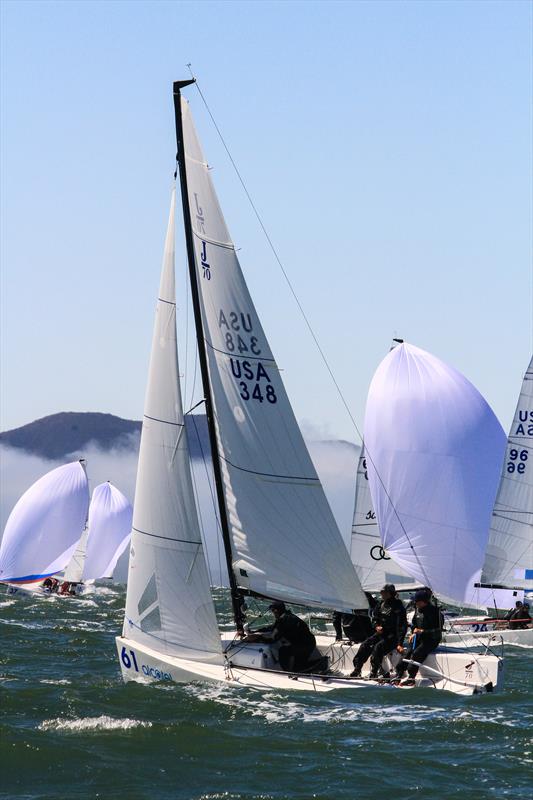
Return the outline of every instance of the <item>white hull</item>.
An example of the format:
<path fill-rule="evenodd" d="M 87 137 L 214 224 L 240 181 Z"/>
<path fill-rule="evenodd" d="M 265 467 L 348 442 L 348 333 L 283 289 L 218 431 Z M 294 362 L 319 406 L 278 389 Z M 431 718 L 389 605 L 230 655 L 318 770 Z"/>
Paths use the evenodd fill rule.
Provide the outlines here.
<path fill-rule="evenodd" d="M 124 681 L 134 680 L 143 682 L 166 681 L 181 683 L 206 681 L 261 690 L 309 691 L 314 692 L 351 691 L 378 687 L 390 690 L 398 688 L 390 684 L 364 680 L 364 676 L 368 674 L 368 663 L 363 671 L 363 679 L 355 679 L 349 677 L 357 647 L 331 641 L 330 637 L 318 636 L 317 646 L 321 654 L 329 656 L 333 675 L 307 675 L 281 672 L 276 666 L 270 646 L 262 644 L 243 644 L 236 640 L 232 649 L 233 637 L 223 637 L 222 644 L 226 651 L 224 664 L 213 664 L 191 661 L 167 655 L 122 637 L 116 637 L 117 649 Z M 503 689 L 503 661 L 492 654 L 474 657 L 469 653 L 440 650 L 430 655 L 420 670 L 416 680 L 416 687 L 443 689 L 463 696 Z M 387 656 L 384 666 L 388 669 L 393 665 Z M 394 653 L 392 663 L 400 658 Z"/>
<path fill-rule="evenodd" d="M 491 622 L 486 625 L 474 623 L 470 626 L 458 626 L 443 635 L 443 643 L 450 648 L 484 648 L 489 647 L 494 648 L 502 644 L 511 646 L 533 648 L 533 628 L 513 630 L 507 628 L 497 629 Z"/>
<path fill-rule="evenodd" d="M 12 597 L 24 598 L 47 597 L 70 598 L 70 599 L 89 594 L 94 592 L 94 582 L 79 585 L 75 595 L 66 594 L 50 593 L 43 588 L 42 582 L 35 582 L 37 583 L 16 584 L 5 583 L 7 594 Z"/>

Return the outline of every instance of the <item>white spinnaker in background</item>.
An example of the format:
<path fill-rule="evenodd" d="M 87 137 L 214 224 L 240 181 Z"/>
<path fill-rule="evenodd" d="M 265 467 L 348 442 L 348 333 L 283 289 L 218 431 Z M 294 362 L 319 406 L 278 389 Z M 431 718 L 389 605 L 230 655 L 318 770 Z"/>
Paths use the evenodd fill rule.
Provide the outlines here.
<path fill-rule="evenodd" d="M 479 578 L 486 547 L 491 514 L 496 493 L 505 446 L 505 435 L 496 417 L 482 396 L 464 376 L 432 355 L 412 345 L 402 344 L 389 352 L 378 367 L 370 385 L 365 421 L 365 443 L 370 490 L 384 546 L 397 563 L 423 585 L 429 585 L 437 595 L 468 603 L 470 588 Z"/>
<path fill-rule="evenodd" d="M 35 482 L 19 499 L 8 518 L 0 548 L 0 581 L 23 582 L 38 581 L 65 568 L 76 548 L 85 526 L 89 502 L 88 482 L 83 461 L 75 461 L 52 470 Z"/>
<path fill-rule="evenodd" d="M 94 580 L 111 576 L 118 560 L 127 545 L 131 535 L 132 517 L 132 506 L 126 497 L 108 481 L 97 486 L 93 492 L 89 509 L 88 524 L 89 534 L 82 574 L 84 580 Z"/>
<path fill-rule="evenodd" d="M 399 566 L 394 561 L 387 551 L 383 548 L 378 525 L 372 502 L 369 486 L 367 464 L 363 446 L 358 461 L 353 520 L 351 536 L 350 553 L 351 559 L 364 591 L 374 592 L 379 591 L 385 583 L 394 584 L 398 590 L 406 590 L 415 588 L 420 585 Z"/>
<path fill-rule="evenodd" d="M 279 372 L 249 293 L 212 184 L 210 173 L 195 131 L 188 103 L 182 99 L 185 153 L 196 265 L 211 387 L 216 418 L 217 437 L 232 544 L 233 567 L 238 586 L 267 596 L 308 605 L 343 610 L 366 607 L 367 603 L 298 426 L 283 385 Z"/>
<path fill-rule="evenodd" d="M 124 636 L 161 652 L 187 659 L 215 663 L 222 663 L 221 645 L 193 493 L 188 444 L 180 392 L 176 335 L 175 278 L 174 274 L 175 194 L 173 190 L 153 336 L 140 447 L 134 507 L 124 627 Z"/>
<path fill-rule="evenodd" d="M 533 357 L 524 377 L 507 444 L 499 488 L 494 508 L 481 582 L 512 587 L 533 588 Z"/>

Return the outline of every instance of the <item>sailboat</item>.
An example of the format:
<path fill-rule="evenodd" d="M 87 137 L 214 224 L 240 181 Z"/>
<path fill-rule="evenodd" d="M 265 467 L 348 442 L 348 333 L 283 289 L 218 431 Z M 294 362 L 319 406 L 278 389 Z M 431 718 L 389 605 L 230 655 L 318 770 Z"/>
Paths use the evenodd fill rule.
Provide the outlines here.
<path fill-rule="evenodd" d="M 63 581 L 76 587 L 76 594 L 86 593 L 95 581 L 102 578 L 111 578 L 118 559 L 127 546 L 131 535 L 132 508 L 127 498 L 114 486 L 108 480 L 94 488 L 89 507 L 87 525 L 72 557 L 64 572 Z"/>
<path fill-rule="evenodd" d="M 533 357 L 525 373 L 507 442 L 498 491 L 492 515 L 487 547 L 480 580 L 475 586 L 493 596 L 498 608 L 511 608 L 515 600 L 523 600 L 525 590 L 533 590 Z M 533 646 L 533 628 L 511 630 L 496 621 L 497 615 L 492 614 L 486 619 L 477 620 L 459 619 L 454 622 L 455 632 L 446 635 L 446 642 L 451 645 L 467 641 L 470 646 L 476 643 L 483 645 L 488 642 L 502 640 L 508 644 Z"/>
<path fill-rule="evenodd" d="M 368 605 L 299 429 L 274 358 L 248 290 L 193 123 L 190 107 L 180 92 L 195 80 L 174 83 L 174 100 L 181 198 L 197 343 L 212 456 L 218 515 L 228 570 L 235 632 L 219 632 L 192 486 L 189 453 L 180 388 L 176 339 L 175 248 L 175 188 L 172 194 L 148 375 L 135 497 L 125 615 L 122 634 L 115 641 L 124 680 L 191 682 L 199 680 L 257 689 L 325 692 L 366 688 L 376 683 L 348 678 L 356 646 L 350 649 L 318 635 L 317 648 L 336 668 L 325 674 L 283 672 L 278 663 L 276 646 L 243 641 L 246 596 L 280 600 L 314 609 L 351 611 Z M 467 695 L 493 689 L 501 682 L 500 663 L 493 655 L 473 660 L 470 654 L 454 653 L 438 658 L 421 683 Z"/>
<path fill-rule="evenodd" d="M 83 459 L 53 469 L 38 480 L 24 493 L 13 508 L 6 524 L 0 548 L 0 582 L 7 584 L 10 592 L 42 592 L 41 583 L 66 568 L 78 544 L 86 524 L 89 502 L 89 491 L 85 463 Z"/>

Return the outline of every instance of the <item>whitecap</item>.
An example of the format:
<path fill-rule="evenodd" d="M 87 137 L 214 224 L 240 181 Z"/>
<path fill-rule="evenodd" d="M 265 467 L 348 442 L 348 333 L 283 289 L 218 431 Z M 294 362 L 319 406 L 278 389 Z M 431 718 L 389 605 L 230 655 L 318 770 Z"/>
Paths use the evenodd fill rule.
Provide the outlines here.
<path fill-rule="evenodd" d="M 106 715 L 97 717 L 92 717 L 71 719 L 57 718 L 43 721 L 37 728 L 42 731 L 64 731 L 76 733 L 81 733 L 93 731 L 103 731 L 130 730 L 136 728 L 152 727 L 152 722 L 127 718 L 121 719 L 112 718 Z"/>

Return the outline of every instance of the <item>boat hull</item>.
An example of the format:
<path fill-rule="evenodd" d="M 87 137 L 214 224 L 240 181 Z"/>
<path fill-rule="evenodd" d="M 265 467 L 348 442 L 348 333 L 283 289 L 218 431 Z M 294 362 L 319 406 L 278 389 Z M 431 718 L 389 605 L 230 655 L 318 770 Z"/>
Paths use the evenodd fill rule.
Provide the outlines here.
<path fill-rule="evenodd" d="M 447 632 L 444 636 L 443 641 L 446 646 L 452 648 L 484 648 L 488 647 L 493 648 L 502 644 L 509 646 L 533 648 L 533 628 L 520 630 L 500 629 L 493 629 L 489 630 L 465 630 L 461 632 Z"/>
<path fill-rule="evenodd" d="M 178 683 L 207 682 L 248 688 L 264 691 L 274 690 L 320 692 L 349 691 L 379 687 L 388 690 L 397 690 L 392 684 L 366 680 L 368 666 L 361 680 L 348 677 L 357 646 L 333 642 L 329 636 L 317 637 L 317 647 L 320 654 L 329 656 L 332 674 L 322 675 L 288 673 L 265 666 L 275 664 L 275 655 L 268 644 L 244 644 L 232 637 L 223 637 L 222 645 L 226 652 L 222 664 L 210 664 L 190 661 L 165 654 L 120 636 L 115 638 L 122 675 L 125 681 L 156 682 L 166 681 Z M 474 656 L 470 653 L 442 650 L 429 657 L 421 668 L 414 687 L 446 690 L 461 695 L 472 695 L 503 689 L 503 661 L 492 655 Z M 384 667 L 388 670 L 399 657 L 396 653 L 392 660 L 384 659 Z"/>

